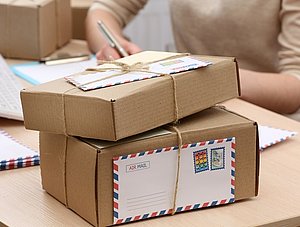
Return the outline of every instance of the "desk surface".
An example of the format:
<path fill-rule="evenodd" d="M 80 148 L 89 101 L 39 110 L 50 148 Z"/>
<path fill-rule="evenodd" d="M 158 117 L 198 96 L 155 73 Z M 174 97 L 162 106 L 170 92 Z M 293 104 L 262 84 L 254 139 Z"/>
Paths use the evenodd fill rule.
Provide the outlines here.
<path fill-rule="evenodd" d="M 172 227 L 181 226 L 256 226 L 260 225 L 281 226 L 300 226 L 300 171 L 299 167 L 300 153 L 300 133 L 298 135 L 284 142 L 271 147 L 262 152 L 261 156 L 259 196 L 255 198 L 237 202 L 233 204 L 212 208 L 202 209 L 194 211 L 182 213 L 172 216 L 155 218 L 122 226 L 142 226 L 146 227 L 161 226 L 168 226 Z M 0 171 L 0 221 L 10 226 L 90 226 L 87 222 L 74 213 L 44 191 L 41 186 L 40 170 L 39 166 L 25 168 L 5 171 Z M 261 124 L 300 132 L 300 123 L 271 112 L 238 99 L 234 99 L 223 103 L 227 108 L 255 120 Z M 8 132 L 20 141 L 34 149 L 38 150 L 38 132 L 26 130 L 21 122 L 0 118 L 0 127 Z"/>
<path fill-rule="evenodd" d="M 174 216 L 157 218 L 150 220 L 130 224 L 130 226 L 187 226 L 193 226 L 201 224 L 208 226 L 255 226 L 269 223 L 273 223 L 272 226 L 294 226 L 300 223 L 300 172 L 299 168 L 300 152 L 300 134 L 282 143 L 278 144 L 265 150 L 261 155 L 261 164 L 259 196 L 255 198 L 242 201 L 226 206 L 205 209 L 178 214 Z M 41 186 L 40 171 L 39 166 L 20 169 L 4 171 L 0 172 L 0 221 L 10 226 L 18 226 L 25 223 L 29 226 L 58 226 L 62 225 L 71 226 L 88 226 L 90 225 L 74 213 L 66 208 L 59 202 L 42 190 Z M 234 99 L 225 103 L 226 107 L 259 122 L 261 124 L 292 130 L 300 132 L 300 123 L 263 109 L 238 99 Z M 30 131 L 24 129 L 22 122 L 13 121 L 0 118 L 0 127 L 7 131 L 19 140 L 35 149 L 38 149 L 38 132 Z"/>

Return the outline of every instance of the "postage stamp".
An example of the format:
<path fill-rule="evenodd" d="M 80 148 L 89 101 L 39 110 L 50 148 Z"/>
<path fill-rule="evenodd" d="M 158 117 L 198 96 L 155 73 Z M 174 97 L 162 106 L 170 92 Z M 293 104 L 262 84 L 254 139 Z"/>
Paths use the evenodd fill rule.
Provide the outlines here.
<path fill-rule="evenodd" d="M 202 149 L 204 150 L 195 151 L 193 152 L 194 160 L 194 167 L 195 173 L 198 173 L 204 171 L 209 170 L 209 166 L 208 159 L 207 149 Z"/>
<path fill-rule="evenodd" d="M 211 170 L 225 169 L 225 147 L 220 147 L 218 148 L 212 148 L 211 151 Z"/>

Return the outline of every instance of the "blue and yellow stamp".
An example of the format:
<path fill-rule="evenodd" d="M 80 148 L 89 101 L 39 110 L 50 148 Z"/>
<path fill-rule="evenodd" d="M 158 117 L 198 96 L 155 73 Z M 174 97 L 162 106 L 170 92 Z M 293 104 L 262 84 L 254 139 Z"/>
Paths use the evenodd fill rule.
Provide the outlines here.
<path fill-rule="evenodd" d="M 195 151 L 193 152 L 194 162 L 194 167 L 195 173 L 198 173 L 204 171 L 209 170 L 208 157 L 207 149 L 202 149 L 204 150 Z"/>

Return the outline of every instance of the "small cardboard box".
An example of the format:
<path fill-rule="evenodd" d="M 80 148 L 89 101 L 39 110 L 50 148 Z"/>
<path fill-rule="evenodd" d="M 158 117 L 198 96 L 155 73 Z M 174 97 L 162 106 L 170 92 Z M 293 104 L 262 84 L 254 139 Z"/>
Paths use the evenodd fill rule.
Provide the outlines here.
<path fill-rule="evenodd" d="M 173 130 L 152 131 L 116 142 L 85 139 L 56 134 L 40 132 L 41 171 L 43 188 L 50 194 L 95 226 L 104 226 L 138 220 L 172 213 L 174 207 L 177 213 L 188 210 L 229 203 L 258 195 L 259 164 L 259 157 L 257 124 L 241 116 L 218 107 L 214 107 L 183 119 L 177 128 L 182 138 L 180 159 L 178 159 L 178 134 Z M 175 206 L 173 205 L 175 196 L 175 189 L 177 192 Z M 176 177 L 178 177 L 178 185 L 176 186 Z"/>
<path fill-rule="evenodd" d="M 0 53 L 7 58 L 17 58 L 38 60 L 50 54 L 56 50 L 56 48 L 61 46 L 70 40 L 71 36 L 71 11 L 70 2 L 67 0 L 38 0 L 34 1 L 26 0 L 20 0 L 12 1 L 0 0 Z"/>
<path fill-rule="evenodd" d="M 93 1 L 91 0 L 73 0 L 71 1 L 72 15 L 72 38 L 75 39 L 79 39 L 84 40 L 86 39 L 85 34 L 85 21 L 88 10 L 91 5 Z"/>
<path fill-rule="evenodd" d="M 234 58 L 220 57 L 198 57 L 202 59 L 211 61 L 212 65 L 195 70 L 174 74 L 173 79 L 169 76 L 165 76 L 93 90 L 84 92 L 62 79 L 35 86 L 21 91 L 21 97 L 26 128 L 41 131 L 114 141 L 152 129 L 192 114 L 239 95 L 239 81 L 237 64 Z M 176 55 L 176 53 L 145 51 L 119 60 L 117 61 L 132 64 L 140 61 L 145 62 L 153 61 Z"/>

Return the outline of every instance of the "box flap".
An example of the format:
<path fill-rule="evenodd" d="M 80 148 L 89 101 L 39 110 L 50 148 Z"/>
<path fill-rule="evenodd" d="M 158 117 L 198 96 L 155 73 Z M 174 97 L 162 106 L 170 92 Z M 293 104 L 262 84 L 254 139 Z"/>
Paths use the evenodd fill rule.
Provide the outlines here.
<path fill-rule="evenodd" d="M 39 135 L 39 139 L 40 151 L 41 160 L 43 160 L 41 167 L 42 185 L 45 190 L 64 204 L 66 204 L 65 191 L 65 177 L 64 175 L 65 171 L 64 166 L 66 143 L 67 145 L 67 139 L 64 135 L 54 134 L 49 134 L 41 132 Z"/>
<path fill-rule="evenodd" d="M 171 131 L 162 128 L 158 128 L 143 133 L 126 138 L 115 142 L 111 141 L 98 140 L 96 139 L 80 138 L 78 138 L 84 142 L 85 142 L 98 149 L 102 149 L 106 148 L 123 144 L 128 143 L 135 141 L 148 139 L 151 138 L 158 137 L 164 135 L 171 134 Z"/>
<path fill-rule="evenodd" d="M 66 156 L 66 182 L 67 196 L 68 206 L 77 213 L 82 215 L 85 219 L 91 223 L 96 226 L 97 224 L 97 187 L 96 183 L 97 169 L 97 156 L 98 150 L 84 143 L 78 143 L 76 139 L 71 137 L 68 137 L 67 151 Z M 84 169 L 79 167 L 84 166 Z"/>

